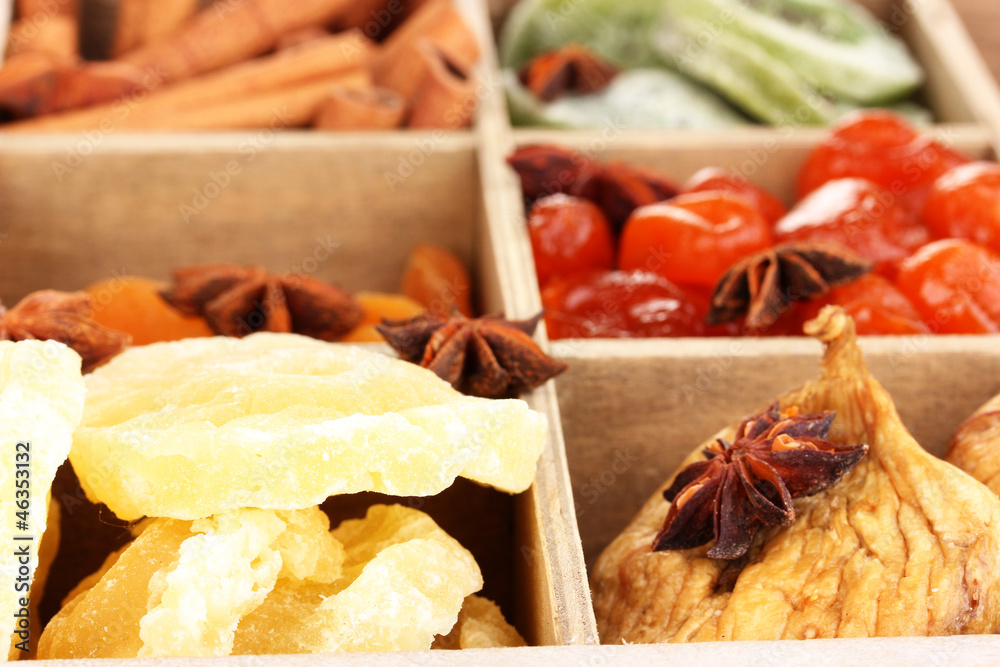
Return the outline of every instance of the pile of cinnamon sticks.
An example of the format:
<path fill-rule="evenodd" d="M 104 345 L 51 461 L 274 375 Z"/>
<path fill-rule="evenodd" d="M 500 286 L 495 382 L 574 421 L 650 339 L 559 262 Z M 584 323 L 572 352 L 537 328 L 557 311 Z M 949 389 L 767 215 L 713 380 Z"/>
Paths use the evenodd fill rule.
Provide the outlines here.
<path fill-rule="evenodd" d="M 479 56 L 478 40 L 450 0 L 215 0 L 202 9 L 200 0 L 120 0 L 110 61 L 83 61 L 78 54 L 78 0 L 18 0 L 18 20 L 11 25 L 5 62 L 0 70 L 0 111 L 13 121 L 0 126 L 2 132 L 103 130 L 173 131 L 308 127 L 327 130 L 375 130 L 401 127 L 458 129 L 468 125 L 476 105 L 477 84 L 470 71 Z"/>

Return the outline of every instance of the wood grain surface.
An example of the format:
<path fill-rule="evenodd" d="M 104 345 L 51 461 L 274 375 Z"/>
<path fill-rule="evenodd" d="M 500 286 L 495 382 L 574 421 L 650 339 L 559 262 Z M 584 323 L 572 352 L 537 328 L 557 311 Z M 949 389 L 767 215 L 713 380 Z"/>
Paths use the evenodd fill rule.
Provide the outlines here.
<path fill-rule="evenodd" d="M 1000 79 L 1000 3 L 995 0 L 952 0 L 953 5 L 962 19 L 969 33 L 995 78 Z"/>

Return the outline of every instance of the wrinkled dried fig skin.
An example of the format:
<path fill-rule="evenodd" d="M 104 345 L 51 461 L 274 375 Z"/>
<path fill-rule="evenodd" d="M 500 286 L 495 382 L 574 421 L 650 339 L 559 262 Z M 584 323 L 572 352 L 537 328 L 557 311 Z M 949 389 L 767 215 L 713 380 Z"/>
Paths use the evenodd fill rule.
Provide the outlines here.
<path fill-rule="evenodd" d="M 1000 494 L 1000 395 L 997 395 L 981 407 L 960 426 L 948 444 L 946 460 L 968 473 L 986 485 L 995 493 Z"/>
<path fill-rule="evenodd" d="M 649 547 L 669 508 L 658 489 L 629 527 L 600 556 L 593 575 L 595 608 L 601 638 L 604 643 L 887 636 L 994 632 L 1000 619 L 1000 502 L 988 490 L 954 467 L 927 454 L 904 429 L 886 391 L 869 375 L 854 341 L 853 332 L 830 343 L 821 378 L 781 398 L 782 409 L 797 406 L 802 414 L 828 409 L 838 412 L 829 439 L 848 443 L 869 442 L 871 452 L 840 484 L 815 496 L 794 501 L 798 518 L 791 527 L 759 532 L 731 593 L 715 590 L 727 563 L 705 558 L 708 546 L 685 551 L 652 553 Z M 702 445 L 683 464 L 699 460 Z"/>

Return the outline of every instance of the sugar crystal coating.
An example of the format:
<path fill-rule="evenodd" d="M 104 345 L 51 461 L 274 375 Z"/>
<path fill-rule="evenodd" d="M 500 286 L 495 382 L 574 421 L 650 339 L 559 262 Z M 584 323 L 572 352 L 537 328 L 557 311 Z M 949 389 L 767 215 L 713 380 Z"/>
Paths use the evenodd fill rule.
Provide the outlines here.
<path fill-rule="evenodd" d="M 57 469 L 69 452 L 71 436 L 81 417 L 84 399 L 84 386 L 79 355 L 63 344 L 53 341 L 26 340 L 18 342 L 0 341 L 0 501 L 0 536 L 5 546 L 0 555 L 0 572 L 3 584 L 0 588 L 0 614 L 10 632 L 19 629 L 26 635 L 15 635 L 9 647 L 11 657 L 22 652 L 13 645 L 29 638 L 26 628 L 15 627 L 19 620 L 14 615 L 21 612 L 21 599 L 30 597 L 28 587 L 38 565 L 38 546 L 47 525 L 48 503 L 47 497 Z M 27 500 L 27 507 L 16 505 Z"/>
<path fill-rule="evenodd" d="M 375 505 L 364 519 L 343 523 L 344 531 L 330 531 L 327 518 L 318 507 L 294 511 L 245 509 L 194 521 L 152 519 L 132 543 L 109 558 L 101 570 L 80 586 L 46 628 L 39 642 L 40 658 L 175 656 L 427 649 L 436 635 L 445 634 L 454 626 L 465 598 L 483 586 L 480 571 L 471 554 L 420 511 L 406 507 Z"/>
<path fill-rule="evenodd" d="M 90 499 L 106 503 L 121 519 L 132 520 L 144 516 L 194 519 L 246 507 L 298 509 L 314 506 L 331 495 L 369 490 L 401 496 L 432 495 L 448 487 L 458 475 L 512 493 L 529 487 L 546 435 L 546 418 L 518 400 L 489 400 L 463 396 L 426 369 L 378 353 L 289 334 L 258 333 L 243 339 L 203 338 L 131 348 L 87 378 L 88 398 L 82 426 L 76 432 L 70 458 Z"/>

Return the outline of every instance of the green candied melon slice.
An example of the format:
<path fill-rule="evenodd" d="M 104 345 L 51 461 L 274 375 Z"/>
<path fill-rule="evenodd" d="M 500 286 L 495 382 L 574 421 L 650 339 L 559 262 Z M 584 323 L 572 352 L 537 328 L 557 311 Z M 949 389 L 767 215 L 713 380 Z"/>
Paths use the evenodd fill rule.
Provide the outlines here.
<path fill-rule="evenodd" d="M 513 10 L 500 36 L 503 64 L 517 69 L 534 56 L 570 42 L 581 43 L 616 65 L 628 68 L 655 66 L 678 70 L 710 86 L 754 117 L 774 123 L 816 124 L 829 122 L 838 116 L 841 104 L 884 104 L 900 98 L 919 87 L 923 73 L 898 39 L 883 32 L 875 20 L 863 11 L 840 0 L 752 0 L 748 4 L 735 0 L 646 0 L 621 3 L 608 0 L 526 0 Z"/>
<path fill-rule="evenodd" d="M 896 100 L 914 91 L 923 80 L 922 71 L 899 39 L 889 34 L 864 10 L 854 3 L 835 0 L 663 0 L 665 23 L 678 19 L 687 19 L 689 40 L 683 48 L 696 51 L 701 44 L 711 44 L 715 34 L 744 38 L 767 54 L 776 63 L 782 63 L 794 69 L 794 73 L 809 85 L 826 95 L 868 105 L 882 104 Z M 738 53 L 724 53 L 725 57 L 713 64 L 720 68 L 738 60 Z M 763 63 L 757 74 L 766 74 Z"/>
<path fill-rule="evenodd" d="M 566 128 L 609 127 L 679 129 L 707 129 L 744 125 L 750 121 L 709 90 L 671 71 L 653 69 L 637 69 L 620 72 L 603 91 L 591 95 L 567 96 L 547 104 L 537 99 L 522 85 L 513 71 L 507 69 L 504 76 L 512 122 L 516 125 L 541 125 Z"/>

